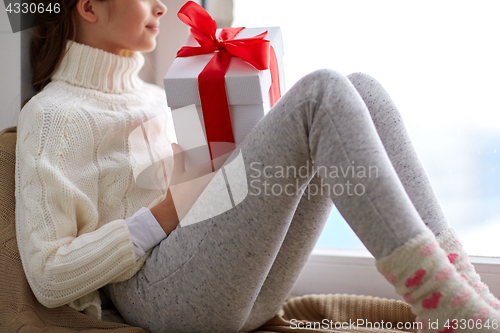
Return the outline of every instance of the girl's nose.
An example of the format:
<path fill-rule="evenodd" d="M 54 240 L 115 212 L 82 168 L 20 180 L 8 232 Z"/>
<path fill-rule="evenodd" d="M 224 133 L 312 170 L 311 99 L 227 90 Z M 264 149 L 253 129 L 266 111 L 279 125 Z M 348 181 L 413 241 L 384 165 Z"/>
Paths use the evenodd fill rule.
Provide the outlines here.
<path fill-rule="evenodd" d="M 161 1 L 157 1 L 157 4 L 154 10 L 155 10 L 155 16 L 161 17 L 162 16 L 166 13 L 167 9 L 167 7 Z"/>

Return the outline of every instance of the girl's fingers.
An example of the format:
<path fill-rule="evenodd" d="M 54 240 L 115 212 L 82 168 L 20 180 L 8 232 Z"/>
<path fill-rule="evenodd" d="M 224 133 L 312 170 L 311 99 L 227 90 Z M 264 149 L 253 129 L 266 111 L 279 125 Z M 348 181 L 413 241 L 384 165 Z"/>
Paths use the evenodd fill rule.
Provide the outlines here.
<path fill-rule="evenodd" d="M 186 171 L 185 166 L 185 153 L 179 145 L 175 143 L 172 143 L 172 147 L 174 154 L 174 165 L 172 175 L 172 185 L 181 184 L 179 183 L 187 182 L 214 172 L 213 166 L 215 166 L 215 170 L 218 170 L 228 158 L 232 152 L 232 151 L 218 157 L 213 160 L 203 163 L 190 169 Z"/>
<path fill-rule="evenodd" d="M 182 220 L 192 207 L 198 198 L 202 193 L 216 174 L 217 170 L 216 172 L 209 173 L 199 177 L 170 186 L 171 195 L 179 220 Z"/>
<path fill-rule="evenodd" d="M 184 153 L 182 149 L 178 144 L 174 143 L 172 143 L 172 147 L 174 154 L 174 172 L 176 172 L 181 173 L 185 171 L 184 160 Z"/>
<path fill-rule="evenodd" d="M 186 172 L 185 167 L 184 151 L 182 149 L 178 144 L 172 142 L 171 146 L 173 150 L 174 156 L 173 155 L 174 164 L 172 174 L 172 184 L 176 184 L 180 179 L 182 175 Z"/>

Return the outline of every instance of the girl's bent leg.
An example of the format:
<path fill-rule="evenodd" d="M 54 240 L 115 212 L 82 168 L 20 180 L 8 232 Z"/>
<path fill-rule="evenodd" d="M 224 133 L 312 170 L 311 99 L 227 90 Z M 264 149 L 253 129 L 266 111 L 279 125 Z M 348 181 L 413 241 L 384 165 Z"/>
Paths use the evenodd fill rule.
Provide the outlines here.
<path fill-rule="evenodd" d="M 259 327 L 275 315 L 288 297 L 298 277 L 310 255 L 330 215 L 334 205 L 327 193 L 321 193 L 321 180 L 316 174 L 307 186 L 296 209 L 285 238 L 254 304 L 242 331 L 249 331 Z"/>
<path fill-rule="evenodd" d="M 249 192 L 245 198 L 226 212 L 192 225 L 177 228 L 155 248 L 141 270 L 130 280 L 110 286 L 110 295 L 126 322 L 143 327 L 153 332 L 169 329 L 177 332 L 187 331 L 236 332 L 244 325 L 282 244 L 303 191 L 314 175 L 314 167 L 324 166 L 318 172 L 331 198 L 352 228 L 376 258 L 384 257 L 406 242 L 427 230 L 404 190 L 381 143 L 364 102 L 347 78 L 333 71 L 321 70 L 304 77 L 287 93 L 250 133 L 228 161 L 239 154 L 243 157 L 246 179 L 233 179 L 230 190 L 247 188 Z M 223 193 L 218 190 L 215 177 L 191 209 L 202 213 L 222 204 Z"/>
<path fill-rule="evenodd" d="M 382 85 L 372 77 L 363 73 L 354 73 L 347 76 L 365 103 L 367 107 L 378 134 L 399 177 L 408 195 L 425 223 L 436 235 L 449 227 L 425 170 L 422 165 L 408 135 L 401 116 L 394 102 Z M 282 304 L 277 302 L 286 299 L 288 293 L 283 291 L 283 286 L 290 282 L 289 292 L 309 255 L 320 233 L 314 224 L 308 223 L 308 214 L 296 212 L 282 247 L 254 305 L 248 322 L 256 318 L 265 318 L 264 313 L 275 313 L 277 308 Z M 304 196 L 298 209 L 302 206 L 314 212 L 314 205 L 308 205 Z M 290 274 L 290 262 L 297 264 L 297 274 Z M 310 245 L 300 253 L 301 246 L 293 246 L 299 243 Z M 309 227 L 316 231 L 317 237 L 310 237 Z M 303 237 L 306 243 L 296 241 L 296 237 Z M 320 181 L 312 185 L 320 187 Z M 298 258 L 290 258 L 290 253 Z M 294 221 L 303 217 L 302 221 Z M 316 176 L 313 180 L 320 179 Z M 297 235 L 292 237 L 292 233 Z"/>
<path fill-rule="evenodd" d="M 449 228 L 448 224 L 437 199 L 425 170 L 412 144 L 403 122 L 401 115 L 392 99 L 382 85 L 375 78 L 363 73 L 354 73 L 347 76 L 360 95 L 367 107 L 378 134 L 399 177 L 408 195 L 425 223 L 435 235 Z M 304 237 L 305 241 L 311 241 L 310 247 L 312 251 L 317 238 L 309 237 L 310 233 L 305 231 L 308 225 L 307 220 L 297 223 L 295 219 L 308 214 L 296 213 L 282 247 L 254 305 L 249 320 L 250 321 L 254 318 L 264 318 L 263 313 L 275 313 L 274 307 L 280 308 L 276 301 L 287 297 L 288 293 L 282 291 L 282 286 L 288 284 L 284 282 L 289 276 L 292 286 L 297 276 L 283 271 L 290 268 L 290 262 L 294 262 L 293 258 L 281 259 L 287 253 L 293 253 L 298 257 L 296 261 L 300 272 L 311 251 L 304 251 L 304 257 L 299 255 L 301 246 L 290 248 L 285 246 L 289 238 L 292 245 L 300 242 L 290 240 L 296 237 Z M 315 211 L 312 205 L 301 205 Z M 321 186 L 319 182 L 309 185 Z M 296 230 L 297 236 L 290 236 Z M 274 282 L 279 278 L 279 283 Z"/>
<path fill-rule="evenodd" d="M 378 134 L 399 177 L 408 195 L 425 223 L 436 235 L 449 227 L 425 170 L 412 144 L 403 122 L 402 118 L 394 102 L 382 85 L 372 77 L 363 73 L 354 73 L 347 76 L 360 95 L 367 107 Z M 308 223 L 306 218 L 301 223 L 294 220 L 308 215 L 296 212 L 282 247 L 254 305 L 249 319 L 250 323 L 254 318 L 265 318 L 264 313 L 275 313 L 281 304 L 275 301 L 287 298 L 288 293 L 283 291 L 282 285 L 287 285 L 286 281 L 291 281 L 290 290 L 299 273 L 315 244 L 317 237 L 310 237 L 310 231 L 306 232 Z M 300 246 L 292 246 L 300 242 L 290 240 L 297 237 L 303 237 L 305 241 L 309 241 L 310 250 L 302 252 L 304 257 L 300 256 Z M 296 262 L 298 267 L 296 275 L 285 272 L 289 267 L 291 262 Z M 314 211 L 313 205 L 303 204 L 304 206 Z M 285 253 L 294 253 L 296 259 L 291 258 Z M 322 186 L 319 181 L 312 186 Z M 287 247 L 288 240 L 293 248 Z M 289 235 L 296 232 L 297 236 Z M 279 278 L 279 283 L 274 282 Z M 299 207 L 305 199 L 303 198 Z"/>
<path fill-rule="evenodd" d="M 403 123 L 402 118 L 394 102 L 379 82 L 370 76 L 363 73 L 353 73 L 348 77 L 363 99 L 368 108 L 378 133 L 396 171 L 407 193 L 420 215 L 423 221 L 436 236 L 439 244 L 446 252 L 459 273 L 466 278 L 470 285 L 496 310 L 500 312 L 500 302 L 489 290 L 488 286 L 481 282 L 480 276 L 476 273 L 473 265 L 469 262 L 467 254 L 463 248 L 454 229 L 450 227 L 439 203 L 425 170 L 418 157 Z"/>
<path fill-rule="evenodd" d="M 379 82 L 369 75 L 362 73 L 354 73 L 347 76 L 357 90 L 367 106 L 378 133 L 392 163 L 408 195 L 422 219 L 435 235 L 450 227 L 449 226 L 426 172 L 415 150 L 404 125 L 401 115 L 391 97 Z"/>

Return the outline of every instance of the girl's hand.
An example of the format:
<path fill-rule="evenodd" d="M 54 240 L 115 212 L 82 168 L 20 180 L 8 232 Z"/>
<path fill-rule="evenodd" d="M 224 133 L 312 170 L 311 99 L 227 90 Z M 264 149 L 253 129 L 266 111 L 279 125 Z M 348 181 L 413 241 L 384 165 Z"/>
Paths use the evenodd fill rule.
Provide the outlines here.
<path fill-rule="evenodd" d="M 212 166 L 211 161 L 191 169 L 188 171 L 185 170 L 185 156 L 184 152 L 179 145 L 173 142 L 172 146 L 174 153 L 174 165 L 169 186 L 169 190 L 171 193 L 179 221 L 183 219 L 218 171 L 212 171 Z"/>
<path fill-rule="evenodd" d="M 184 152 L 180 146 L 176 143 L 172 143 L 172 147 L 174 152 L 174 169 L 173 173 L 171 177 L 170 185 L 175 185 L 184 182 L 188 181 L 193 180 L 199 177 L 204 176 L 220 169 L 220 168 L 231 154 L 234 151 L 231 151 L 212 160 L 208 162 L 202 164 L 187 171 L 185 169 L 185 156 Z"/>
<path fill-rule="evenodd" d="M 167 235 L 176 228 L 179 222 L 184 218 L 201 194 L 205 189 L 232 152 L 227 153 L 213 160 L 186 171 L 185 166 L 184 152 L 179 145 L 173 142 L 172 147 L 174 151 L 174 166 L 170 181 L 166 198 L 150 210 L 164 230 Z"/>

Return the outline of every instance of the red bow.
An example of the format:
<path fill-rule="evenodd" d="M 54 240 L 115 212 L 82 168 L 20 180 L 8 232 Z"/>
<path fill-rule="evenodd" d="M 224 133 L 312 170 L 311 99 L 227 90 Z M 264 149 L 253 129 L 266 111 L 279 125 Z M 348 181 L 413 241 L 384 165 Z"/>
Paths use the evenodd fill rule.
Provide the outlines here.
<path fill-rule="evenodd" d="M 259 70 L 263 70 L 271 68 L 272 84 L 270 91 L 271 107 L 280 98 L 279 83 L 279 76 L 276 55 L 269 42 L 263 38 L 267 35 L 267 31 L 251 38 L 233 39 L 243 28 L 223 28 L 219 38 L 216 37 L 217 24 L 203 8 L 193 1 L 188 1 L 179 11 L 178 16 L 182 22 L 191 27 L 191 34 L 199 43 L 200 47 L 183 47 L 177 52 L 177 57 L 186 57 L 217 52 L 198 76 L 198 82 L 207 139 L 209 143 L 209 148 L 211 160 L 227 152 L 225 148 L 213 150 L 213 143 L 219 142 L 234 143 L 234 138 L 231 123 L 225 85 L 225 74 L 229 66 L 231 56 L 239 57 L 252 65 Z"/>

